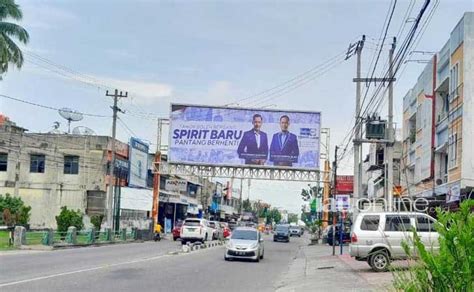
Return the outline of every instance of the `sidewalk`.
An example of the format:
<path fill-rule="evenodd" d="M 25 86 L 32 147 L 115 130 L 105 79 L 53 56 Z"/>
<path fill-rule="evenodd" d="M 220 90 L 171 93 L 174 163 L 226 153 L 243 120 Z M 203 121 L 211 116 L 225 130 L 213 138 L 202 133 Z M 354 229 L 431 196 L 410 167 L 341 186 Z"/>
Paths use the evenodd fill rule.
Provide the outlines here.
<path fill-rule="evenodd" d="M 337 248 L 337 255 L 332 257 L 332 247 L 325 245 L 315 245 L 313 246 L 302 246 L 293 262 L 290 266 L 287 274 L 277 283 L 276 291 L 343 291 L 380 291 L 387 290 L 391 287 L 392 275 L 390 272 L 382 273 L 374 273 L 366 263 L 356 261 L 347 254 L 339 255 L 339 248 Z M 348 247 L 344 246 L 345 252 L 348 252 Z"/>

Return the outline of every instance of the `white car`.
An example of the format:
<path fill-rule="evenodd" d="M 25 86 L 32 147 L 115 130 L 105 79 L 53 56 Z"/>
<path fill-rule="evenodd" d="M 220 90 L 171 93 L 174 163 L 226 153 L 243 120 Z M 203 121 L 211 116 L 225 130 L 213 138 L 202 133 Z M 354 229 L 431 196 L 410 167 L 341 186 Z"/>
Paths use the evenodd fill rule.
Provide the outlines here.
<path fill-rule="evenodd" d="M 238 227 L 233 231 L 229 241 L 226 246 L 224 257 L 226 261 L 234 259 L 251 259 L 257 262 L 264 258 L 264 249 L 263 238 L 261 234 L 257 229 L 249 227 Z"/>
<path fill-rule="evenodd" d="M 426 214 L 411 212 L 388 212 L 386 213 L 363 213 L 359 214 L 352 228 L 350 250 L 350 255 L 360 261 L 367 261 L 374 271 L 380 272 L 387 270 L 392 260 L 405 259 L 408 257 L 404 250 L 402 242 L 406 242 L 411 249 L 413 248 L 413 231 L 416 231 L 425 247 L 428 251 L 439 252 L 439 234 L 435 231 L 436 220 Z"/>
<path fill-rule="evenodd" d="M 188 242 L 194 242 L 198 241 L 203 242 L 210 240 L 212 240 L 213 234 L 213 229 L 209 227 L 208 221 L 205 219 L 193 218 L 189 218 L 184 221 L 182 226 L 180 235 L 181 241 L 184 246 Z"/>

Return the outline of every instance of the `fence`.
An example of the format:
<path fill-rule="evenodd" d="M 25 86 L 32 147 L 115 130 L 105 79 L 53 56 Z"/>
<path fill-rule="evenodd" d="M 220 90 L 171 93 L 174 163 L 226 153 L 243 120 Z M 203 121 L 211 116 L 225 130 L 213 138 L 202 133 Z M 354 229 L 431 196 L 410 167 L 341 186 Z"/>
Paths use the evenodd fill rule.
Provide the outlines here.
<path fill-rule="evenodd" d="M 19 226 L 15 228 L 13 244 L 9 238 L 10 237 L 0 236 L 0 249 L 5 242 L 5 246 L 11 246 L 12 244 L 16 247 L 23 246 L 39 245 L 52 246 L 62 246 L 102 244 L 117 242 L 131 242 L 139 239 L 139 232 L 137 228 L 127 229 L 124 228 L 118 231 L 113 231 L 110 229 L 106 229 L 103 231 L 97 231 L 93 228 L 86 230 L 77 231 L 75 227 L 70 227 L 67 232 L 61 232 L 50 229 L 39 231 L 28 231 L 23 227 Z"/>

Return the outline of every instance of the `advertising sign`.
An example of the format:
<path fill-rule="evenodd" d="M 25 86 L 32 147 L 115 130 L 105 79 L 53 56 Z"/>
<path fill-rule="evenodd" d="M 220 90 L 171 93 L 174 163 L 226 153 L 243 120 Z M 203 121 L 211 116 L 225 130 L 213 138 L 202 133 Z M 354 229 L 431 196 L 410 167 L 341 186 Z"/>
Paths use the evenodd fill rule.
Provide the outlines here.
<path fill-rule="evenodd" d="M 354 177 L 351 175 L 338 175 L 337 177 L 337 181 L 336 192 L 339 194 L 349 194 L 353 193 L 354 185 Z"/>
<path fill-rule="evenodd" d="M 129 171 L 129 186 L 133 187 L 137 187 L 144 188 L 147 186 L 148 158 L 148 145 L 141 141 L 135 138 L 131 138 L 130 141 L 129 152 L 130 150 L 129 157 L 130 164 Z"/>
<path fill-rule="evenodd" d="M 251 109 L 224 107 L 214 107 L 190 105 L 171 104 L 170 127 L 169 162 L 173 163 L 235 166 L 250 165 L 264 167 L 303 169 L 319 169 L 320 145 L 320 126 L 321 118 L 319 112 L 306 112 L 260 109 Z"/>
<path fill-rule="evenodd" d="M 173 192 L 186 192 L 187 190 L 187 181 L 182 179 L 167 179 L 165 185 L 165 190 Z"/>
<path fill-rule="evenodd" d="M 339 211 L 345 210 L 349 210 L 350 206 L 350 195 L 343 194 L 345 195 L 336 195 L 336 210 Z"/>

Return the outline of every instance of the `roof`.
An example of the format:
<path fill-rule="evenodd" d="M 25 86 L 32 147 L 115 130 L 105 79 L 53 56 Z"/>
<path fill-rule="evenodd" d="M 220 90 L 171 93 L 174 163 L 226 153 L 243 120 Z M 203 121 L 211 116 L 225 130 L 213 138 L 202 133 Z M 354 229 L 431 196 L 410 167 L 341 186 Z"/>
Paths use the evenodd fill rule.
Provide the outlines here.
<path fill-rule="evenodd" d="M 234 231 L 238 230 L 251 231 L 259 231 L 255 228 L 251 227 L 238 227 L 234 229 Z"/>

